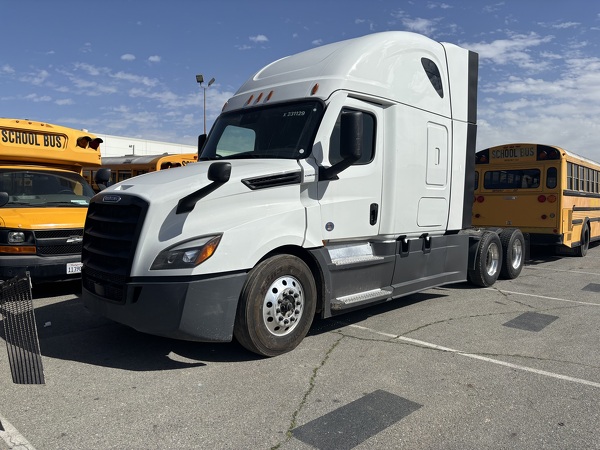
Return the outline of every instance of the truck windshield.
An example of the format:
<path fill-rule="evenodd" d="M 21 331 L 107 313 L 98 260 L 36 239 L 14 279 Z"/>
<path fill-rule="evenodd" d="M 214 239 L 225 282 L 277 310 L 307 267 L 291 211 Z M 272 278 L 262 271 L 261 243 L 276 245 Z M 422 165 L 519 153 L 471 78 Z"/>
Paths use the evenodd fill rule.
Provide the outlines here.
<path fill-rule="evenodd" d="M 25 208 L 30 207 L 54 207 L 58 206 L 81 207 L 87 207 L 94 192 L 87 182 L 78 173 L 62 172 L 47 170 L 32 170 L 0 169 L 0 192 L 8 192 L 9 200 L 5 207 Z"/>
<path fill-rule="evenodd" d="M 318 126 L 322 118 L 324 107 L 320 101 L 306 101 L 240 110 L 222 114 L 217 120 L 207 140 L 199 160 L 261 158 L 302 159 L 307 157 Z"/>

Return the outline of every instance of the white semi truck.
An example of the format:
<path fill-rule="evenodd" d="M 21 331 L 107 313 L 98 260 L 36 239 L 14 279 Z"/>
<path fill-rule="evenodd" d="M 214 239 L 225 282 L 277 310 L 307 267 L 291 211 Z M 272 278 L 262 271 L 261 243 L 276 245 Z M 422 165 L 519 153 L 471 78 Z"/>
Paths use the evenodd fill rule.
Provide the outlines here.
<path fill-rule="evenodd" d="M 235 337 L 247 350 L 271 357 L 292 350 L 304 339 L 316 314 L 324 318 L 445 284 L 468 280 L 480 286 L 491 286 L 501 274 L 514 279 L 523 265 L 523 235 L 517 230 L 474 230 L 470 228 L 474 183 L 478 55 L 465 49 L 409 32 L 384 32 L 322 46 L 271 63 L 252 76 L 226 104 L 208 135 L 199 139 L 199 163 L 137 177 L 118 183 L 96 195 L 90 204 L 84 232 L 83 267 L 83 302 L 89 309 L 143 332 L 193 341 L 230 341 Z"/>

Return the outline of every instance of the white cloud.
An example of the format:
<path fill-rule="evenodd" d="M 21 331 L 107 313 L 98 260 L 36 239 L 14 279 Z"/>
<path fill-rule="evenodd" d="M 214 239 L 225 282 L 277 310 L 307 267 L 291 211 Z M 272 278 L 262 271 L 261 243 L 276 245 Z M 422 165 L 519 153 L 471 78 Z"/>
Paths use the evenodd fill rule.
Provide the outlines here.
<path fill-rule="evenodd" d="M 15 72 L 15 71 L 13 67 L 7 64 L 3 64 L 5 65 L 0 66 L 0 74 L 14 74 Z"/>
<path fill-rule="evenodd" d="M 561 23 L 552 25 L 553 28 L 562 29 L 570 28 L 579 26 L 582 25 L 578 22 L 563 22 L 565 23 Z"/>
<path fill-rule="evenodd" d="M 110 76 L 114 78 L 120 80 L 124 80 L 129 82 L 138 84 L 150 87 L 158 85 L 158 80 L 147 77 L 124 72 L 118 72 Z"/>
<path fill-rule="evenodd" d="M 35 102 L 48 102 L 52 100 L 53 99 L 49 96 L 45 95 L 44 96 L 40 96 L 34 93 L 22 97 L 26 100 L 29 100 Z"/>
<path fill-rule="evenodd" d="M 318 46 L 322 45 L 323 41 L 322 39 L 316 39 L 311 42 L 312 45 Z"/>
<path fill-rule="evenodd" d="M 404 26 L 411 31 L 427 35 L 431 35 L 435 30 L 435 25 L 438 20 L 433 20 L 421 18 L 417 18 L 413 19 L 409 18 L 403 18 L 401 21 Z"/>
<path fill-rule="evenodd" d="M 108 68 L 102 67 L 93 66 L 93 65 L 86 63 L 75 63 L 74 65 L 75 69 L 84 71 L 85 72 L 89 74 L 89 75 L 96 76 L 103 74 L 108 74 L 110 70 Z"/>
<path fill-rule="evenodd" d="M 55 103 L 56 104 L 60 106 L 67 106 L 75 104 L 73 103 L 75 102 L 71 99 L 63 99 L 59 100 L 56 100 Z"/>
<path fill-rule="evenodd" d="M 516 34 L 506 39 L 499 39 L 489 43 L 485 42 L 473 43 L 461 43 L 462 46 L 478 53 L 481 60 L 489 60 L 493 63 L 498 65 L 515 64 L 521 67 L 534 70 L 538 70 L 547 66 L 539 61 L 534 62 L 528 52 L 532 47 L 536 47 L 554 40 L 553 36 L 540 37 L 537 33 L 532 32 L 528 34 Z"/>
<path fill-rule="evenodd" d="M 269 41 L 269 40 L 265 35 L 259 34 L 261 35 L 251 36 L 249 37 L 250 41 L 257 43 L 264 43 Z"/>
<path fill-rule="evenodd" d="M 152 63 L 157 63 L 161 61 L 161 57 L 157 55 L 153 55 L 148 58 L 148 61 Z"/>
<path fill-rule="evenodd" d="M 34 85 L 40 85 L 44 83 L 49 77 L 49 73 L 45 70 L 38 70 L 37 73 L 33 73 L 24 75 L 19 78 L 21 81 L 33 84 Z"/>
<path fill-rule="evenodd" d="M 421 17 L 413 18 L 409 17 L 404 11 L 400 10 L 391 14 L 393 18 L 400 20 L 402 26 L 411 31 L 426 35 L 432 35 L 435 30 L 437 23 L 442 19 L 436 18 L 432 19 L 420 18 Z"/>
<path fill-rule="evenodd" d="M 135 55 L 131 54 L 123 54 L 120 59 L 124 61 L 132 61 L 136 59 Z"/>

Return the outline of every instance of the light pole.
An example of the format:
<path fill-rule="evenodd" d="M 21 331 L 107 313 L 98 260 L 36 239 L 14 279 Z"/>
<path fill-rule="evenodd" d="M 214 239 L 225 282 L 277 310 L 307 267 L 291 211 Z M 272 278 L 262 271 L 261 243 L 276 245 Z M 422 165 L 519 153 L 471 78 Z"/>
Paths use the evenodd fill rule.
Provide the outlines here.
<path fill-rule="evenodd" d="M 132 154 L 135 155 L 135 144 L 130 144 L 129 147 L 130 148 L 132 149 Z"/>
<path fill-rule="evenodd" d="M 206 86 L 203 85 L 204 79 L 202 74 L 198 74 L 197 76 L 196 74 L 196 80 L 197 82 L 203 90 L 203 114 L 204 130 L 204 134 L 206 134 L 206 89 L 212 85 L 215 81 L 214 77 L 210 79 L 210 80 Z"/>

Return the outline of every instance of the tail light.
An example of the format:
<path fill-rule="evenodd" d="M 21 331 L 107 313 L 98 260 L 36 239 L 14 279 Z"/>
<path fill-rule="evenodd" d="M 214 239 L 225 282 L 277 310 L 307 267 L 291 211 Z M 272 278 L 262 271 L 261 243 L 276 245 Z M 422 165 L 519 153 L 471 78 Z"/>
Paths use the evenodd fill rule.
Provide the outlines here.
<path fill-rule="evenodd" d="M 546 196 L 542 194 L 538 196 L 538 202 L 543 203 L 547 200 Z"/>

